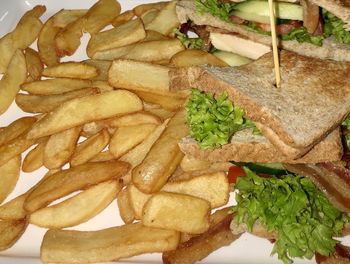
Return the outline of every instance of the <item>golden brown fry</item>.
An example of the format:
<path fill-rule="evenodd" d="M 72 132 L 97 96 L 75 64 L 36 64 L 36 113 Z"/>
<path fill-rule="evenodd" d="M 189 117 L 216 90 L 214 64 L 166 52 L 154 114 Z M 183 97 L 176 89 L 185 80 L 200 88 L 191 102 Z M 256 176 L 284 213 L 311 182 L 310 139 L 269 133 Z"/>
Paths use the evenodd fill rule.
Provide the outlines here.
<path fill-rule="evenodd" d="M 39 95 L 25 94 L 17 93 L 15 100 L 17 105 L 24 111 L 30 113 L 46 113 L 51 111 L 65 102 L 75 98 L 79 98 L 85 96 L 97 94 L 99 93 L 99 89 L 94 87 L 84 88 L 60 94 L 46 95 Z"/>
<path fill-rule="evenodd" d="M 88 161 L 95 156 L 100 152 L 108 145 L 110 138 L 109 134 L 105 128 L 104 130 L 103 130 L 99 133 L 94 135 L 82 142 L 77 145 L 73 154 L 70 160 L 71 167 L 72 166 L 76 166 L 84 163 Z"/>
<path fill-rule="evenodd" d="M 43 163 L 46 168 L 50 169 L 54 169 L 59 168 L 69 161 L 70 158 L 74 152 L 79 136 L 82 127 L 74 127 L 67 130 L 51 135 L 48 140 L 45 146 L 43 157 Z"/>
<path fill-rule="evenodd" d="M 94 80 L 92 83 L 92 86 L 98 88 L 99 88 L 100 92 L 107 92 L 115 90 L 115 88 L 110 85 L 107 81 Z"/>
<path fill-rule="evenodd" d="M 87 46 L 87 53 L 89 57 L 94 57 L 95 53 L 100 51 L 107 50 L 124 46 L 140 41 L 146 37 L 146 33 L 141 19 L 137 18 L 138 19 L 131 20 L 119 26 L 109 30 L 103 31 L 92 36 Z"/>
<path fill-rule="evenodd" d="M 28 192 L 25 193 L 0 206 L 0 219 L 3 220 L 19 220 L 25 218 L 27 214 L 23 207 L 24 202 L 28 193 Z"/>
<path fill-rule="evenodd" d="M 184 110 L 179 110 L 170 121 L 167 127 L 148 153 L 147 155 L 140 165 L 133 169 L 132 174 L 132 181 L 140 190 L 146 193 L 152 193 L 158 191 L 163 187 L 167 180 L 175 170 L 177 166 L 180 162 L 183 156 L 182 152 L 179 150 L 178 143 L 179 140 L 188 134 L 188 129 L 186 123 Z M 161 153 L 167 153 L 167 155 L 161 155 Z"/>
<path fill-rule="evenodd" d="M 198 65 L 202 65 L 206 64 L 219 67 L 227 67 L 228 65 L 223 61 L 219 59 L 215 56 L 210 53 L 206 52 L 202 50 L 188 49 L 181 51 L 176 54 L 171 58 L 170 63 L 172 66 L 179 67 L 186 67 Z"/>
<path fill-rule="evenodd" d="M 115 18 L 111 23 L 114 27 L 120 26 L 121 25 L 129 21 L 134 18 L 135 14 L 133 10 L 126 10 Z"/>
<path fill-rule="evenodd" d="M 83 61 L 83 62 L 94 67 L 98 70 L 98 74 L 96 77 L 92 78 L 91 79 L 91 80 L 102 81 L 107 81 L 108 79 L 108 72 L 111 65 L 111 61 L 103 60 L 97 60 L 90 59 Z"/>
<path fill-rule="evenodd" d="M 62 9 L 54 15 L 53 16 L 53 25 L 54 27 L 63 28 L 67 26 L 69 24 L 85 15 L 87 12 L 87 10 L 85 9 Z"/>
<path fill-rule="evenodd" d="M 51 79 L 36 81 L 28 83 L 25 83 L 21 85 L 21 89 L 30 93 L 30 94 L 47 95 L 56 94 L 60 94 L 71 91 L 81 89 L 81 88 L 92 87 L 92 82 L 89 80 L 74 79 L 66 78 L 57 78 L 55 79 Z"/>
<path fill-rule="evenodd" d="M 115 159 L 115 157 L 108 151 L 110 150 L 107 150 L 99 153 L 90 160 L 89 162 L 94 162 L 109 161 Z"/>
<path fill-rule="evenodd" d="M 107 92 L 100 94 L 73 99 L 61 105 L 37 122 L 28 133 L 28 138 L 37 138 L 56 133 L 91 121 L 103 119 L 118 115 L 135 112 L 141 110 L 143 106 L 141 100 L 133 93 L 123 90 L 117 90 L 115 91 Z"/>
<path fill-rule="evenodd" d="M 175 113 L 175 112 L 168 110 L 163 108 L 159 105 L 146 102 L 144 102 L 144 110 L 145 110 L 157 116 L 163 120 L 165 120 L 172 117 Z M 153 107 L 156 106 L 158 107 Z"/>
<path fill-rule="evenodd" d="M 75 262 L 79 263 L 96 262 L 105 262 L 133 256 L 146 253 L 162 252 L 175 249 L 179 241 L 179 233 L 175 231 L 162 229 L 145 227 L 140 223 L 136 223 L 95 231 L 49 230 L 44 237 L 41 248 L 41 261 L 45 262 L 70 263 Z"/>
<path fill-rule="evenodd" d="M 152 195 L 141 192 L 135 185 L 131 184 L 128 187 L 128 197 L 130 204 L 131 207 L 133 211 L 135 219 L 139 220 L 142 219 L 143 210 L 144 206 L 150 198 Z"/>
<path fill-rule="evenodd" d="M 182 107 L 185 103 L 187 101 L 183 98 L 179 98 L 176 94 L 169 92 L 163 92 L 163 94 L 159 94 L 145 91 L 135 91 L 137 90 L 133 91 L 144 101 L 148 103 L 158 104 L 159 105 L 163 108 L 170 111 L 175 111 Z"/>
<path fill-rule="evenodd" d="M 74 62 L 70 61 L 72 62 L 66 62 L 47 67 L 43 70 L 42 75 L 47 77 L 64 78 L 90 79 L 91 78 L 96 77 L 98 74 L 98 70 L 94 67 L 90 65 L 80 62 Z"/>
<path fill-rule="evenodd" d="M 106 126 L 103 120 L 99 121 L 95 121 L 87 123 L 84 124 L 81 133 L 81 135 L 85 137 L 90 137 L 98 133 L 103 130 Z"/>
<path fill-rule="evenodd" d="M 34 81 L 35 80 L 39 80 L 41 77 L 41 75 L 43 68 L 44 67 L 39 55 L 38 52 L 30 48 L 26 48 L 25 51 L 25 56 L 27 68 L 28 76 L 26 80 L 26 82 Z"/>
<path fill-rule="evenodd" d="M 25 58 L 21 50 L 16 50 L 8 65 L 8 67 L 5 73 L 0 81 L 0 115 L 6 111 L 9 107 L 13 101 L 16 95 L 20 88 L 20 85 L 25 82 L 27 75 L 27 71 Z"/>
<path fill-rule="evenodd" d="M 6 69 L 17 49 L 24 49 L 28 47 L 37 37 L 43 25 L 39 18 L 46 10 L 46 6 L 41 6 L 37 5 L 31 10 L 27 11 L 20 20 L 17 25 L 15 29 L 11 32 L 7 34 L 0 39 L 0 73 L 5 73 Z"/>
<path fill-rule="evenodd" d="M 230 166 L 231 168 L 232 164 L 233 163 L 227 162 L 217 162 L 213 163 L 208 161 L 201 160 L 185 155 L 180 164 L 181 169 L 185 172 L 190 172 L 188 173 L 199 171 L 209 170 L 218 171 L 225 171 L 227 172 Z"/>
<path fill-rule="evenodd" d="M 38 169 L 42 166 L 43 166 L 44 150 L 47 142 L 47 139 L 45 138 L 40 142 L 39 142 L 37 146 L 29 152 L 28 153 L 25 157 L 23 161 L 22 167 L 22 171 L 25 172 L 32 172 Z"/>
<path fill-rule="evenodd" d="M 182 232 L 193 234 L 199 234 L 205 232 L 209 227 L 210 203 L 203 199 L 188 195 L 164 192 L 160 192 L 151 196 L 145 205 L 143 209 L 142 223 L 146 226 L 175 230 Z"/>
<path fill-rule="evenodd" d="M 150 30 L 146 30 L 146 37 L 142 40 L 143 42 L 161 40 L 168 40 L 169 38 L 170 37 L 165 36 L 160 33 L 156 31 Z"/>
<path fill-rule="evenodd" d="M 0 251 L 2 251 L 11 247 L 19 239 L 26 229 L 28 223 L 26 219 L 22 219 L 20 220 L 0 220 Z"/>
<path fill-rule="evenodd" d="M 160 125 L 161 121 L 159 117 L 150 113 L 145 111 L 141 111 L 136 113 L 125 115 L 118 117 L 105 120 L 103 120 L 103 123 L 109 127 L 116 127 L 135 126 L 145 124 L 151 124 Z"/>
<path fill-rule="evenodd" d="M 163 2 L 149 3 L 145 4 L 141 4 L 133 8 L 135 15 L 139 17 L 147 11 L 153 9 L 160 10 L 166 6 L 168 2 L 165 1 Z"/>
<path fill-rule="evenodd" d="M 157 125 L 153 124 L 141 124 L 139 125 L 121 127 L 116 130 L 111 139 L 109 147 L 110 152 L 117 158 L 121 157 L 123 155 L 133 148 L 139 144 L 144 140 L 153 132 Z"/>
<path fill-rule="evenodd" d="M 130 203 L 128 192 L 128 186 L 121 191 L 120 191 L 117 197 L 117 202 L 119 210 L 119 214 L 122 219 L 126 224 L 130 224 L 134 221 L 135 217 L 133 210 Z"/>
<path fill-rule="evenodd" d="M 53 201 L 76 191 L 84 189 L 89 186 L 113 179 L 118 179 L 126 173 L 129 168 L 129 164 L 121 161 L 109 161 L 103 162 L 86 163 L 66 170 L 60 171 L 51 175 L 45 179 L 34 188 L 25 201 L 24 207 L 28 212 L 33 212 L 40 208 L 44 207 Z"/>
<path fill-rule="evenodd" d="M 35 117 L 31 117 L 27 116 L 28 117 L 22 117 L 16 120 L 10 124 L 6 127 L 3 128 L 0 132 L 0 146 L 3 145 L 7 144 L 11 141 L 19 136 L 29 129 L 37 120 Z"/>
<path fill-rule="evenodd" d="M 29 218 L 29 223 L 42 227 L 49 228 L 62 228 L 74 226 L 87 221 L 98 214 L 110 204 L 116 197 L 122 186 L 118 181 L 114 180 L 100 183 L 87 189 L 72 197 L 60 203 L 40 209 L 32 213 Z"/>
<path fill-rule="evenodd" d="M 8 195 L 12 192 L 16 185 L 20 174 L 21 161 L 21 157 L 22 156 L 18 155 L 9 160 L 7 163 L 0 166 L 0 187 L 1 185 L 0 192 L 0 204 L 6 199 Z"/>
<path fill-rule="evenodd" d="M 158 15 L 160 10 L 156 9 L 151 9 L 149 10 L 148 10 L 139 17 L 142 19 L 142 20 L 146 28 Z"/>

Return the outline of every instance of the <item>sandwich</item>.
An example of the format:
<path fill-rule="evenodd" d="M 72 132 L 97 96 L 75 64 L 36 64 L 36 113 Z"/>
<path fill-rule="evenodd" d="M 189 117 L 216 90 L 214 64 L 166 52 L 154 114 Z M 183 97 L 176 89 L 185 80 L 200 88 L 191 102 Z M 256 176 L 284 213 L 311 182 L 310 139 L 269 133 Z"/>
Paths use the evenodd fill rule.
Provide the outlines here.
<path fill-rule="evenodd" d="M 267 1 L 257 1 L 253 0 L 245 1 L 199 0 L 179 0 L 176 10 L 180 22 L 188 26 L 183 28 L 191 28 L 202 37 L 207 39 L 203 43 L 210 43 L 217 49 L 232 52 L 255 60 L 270 51 L 271 42 L 268 5 Z M 318 1 L 314 0 L 300 0 L 302 1 L 275 2 L 277 22 L 276 30 L 279 38 L 279 47 L 303 55 L 323 59 L 330 59 L 340 61 L 350 61 L 350 0 L 329 1 L 325 0 Z M 209 34 L 202 34 L 203 30 Z"/>

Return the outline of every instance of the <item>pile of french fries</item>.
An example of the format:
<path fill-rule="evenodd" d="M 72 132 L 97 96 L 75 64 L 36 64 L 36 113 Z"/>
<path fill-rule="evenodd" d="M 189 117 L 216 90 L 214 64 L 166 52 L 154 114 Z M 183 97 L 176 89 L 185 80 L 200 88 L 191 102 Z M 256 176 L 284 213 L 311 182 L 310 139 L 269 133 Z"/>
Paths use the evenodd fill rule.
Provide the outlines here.
<path fill-rule="evenodd" d="M 20 238 L 29 224 L 48 229 L 41 244 L 41 258 L 42 262 L 69 263 L 104 262 L 152 252 L 163 252 L 164 263 L 192 263 L 203 258 L 220 247 L 229 244 L 239 237 L 231 234 L 229 227 L 232 216 L 227 208 L 211 214 L 214 209 L 227 205 L 231 189 L 225 173 L 230 165 L 226 163 L 212 164 L 184 156 L 178 146 L 178 141 L 188 135 L 184 107 L 189 92 L 169 92 L 169 73 L 170 68 L 198 64 L 226 65 L 212 55 L 201 51 L 187 50 L 174 35 L 174 30 L 180 25 L 175 12 L 176 1 L 143 4 L 122 13 L 120 4 L 115 0 L 100 0 L 87 10 L 60 10 L 44 23 L 39 19 L 46 10 L 45 6 L 37 6 L 25 13 L 14 30 L 0 39 L 0 73 L 4 74 L 0 82 L 0 114 L 4 113 L 14 101 L 26 114 L 0 130 L 0 250 L 8 249 Z M 94 217 L 115 201 L 125 225 L 97 231 L 76 231 L 63 229 L 78 225 Z M 31 189 L 11 200 L 6 199 L 14 189 L 21 172 L 33 172 L 44 166 L 48 171 Z M 79 47 L 83 32 L 91 35 L 86 50 L 89 60 L 60 62 L 63 57 L 73 55 Z M 37 49 L 29 47 L 37 39 Z"/>

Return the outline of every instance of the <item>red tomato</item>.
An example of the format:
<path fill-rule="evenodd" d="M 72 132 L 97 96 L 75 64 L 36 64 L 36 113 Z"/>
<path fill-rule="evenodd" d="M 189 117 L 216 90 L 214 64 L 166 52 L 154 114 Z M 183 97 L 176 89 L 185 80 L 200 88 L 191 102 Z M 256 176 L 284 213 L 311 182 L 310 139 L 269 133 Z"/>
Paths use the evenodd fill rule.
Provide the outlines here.
<path fill-rule="evenodd" d="M 231 166 L 229 169 L 227 177 L 228 177 L 228 180 L 230 184 L 235 183 L 236 183 L 237 179 L 237 177 L 241 176 L 245 176 L 245 170 L 244 172 L 243 168 L 236 166 Z"/>

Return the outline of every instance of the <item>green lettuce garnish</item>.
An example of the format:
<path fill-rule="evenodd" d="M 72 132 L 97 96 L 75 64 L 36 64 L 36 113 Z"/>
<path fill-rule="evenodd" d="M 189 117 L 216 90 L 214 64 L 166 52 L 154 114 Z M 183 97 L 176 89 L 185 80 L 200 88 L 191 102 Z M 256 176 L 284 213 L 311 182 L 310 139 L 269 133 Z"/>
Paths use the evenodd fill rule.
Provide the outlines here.
<path fill-rule="evenodd" d="M 344 27 L 345 23 L 340 19 L 334 15 L 324 9 L 322 9 L 322 13 L 325 24 L 324 25 L 324 36 L 327 37 L 334 35 L 337 41 L 337 42 L 345 44 L 350 44 L 350 31 L 346 31 Z"/>
<path fill-rule="evenodd" d="M 231 12 L 234 10 L 236 4 L 235 3 L 227 2 L 222 2 L 218 0 L 195 0 L 195 2 L 196 10 L 201 14 L 205 13 L 209 13 L 216 17 L 228 22 L 230 17 Z"/>
<path fill-rule="evenodd" d="M 190 49 L 199 49 L 201 48 L 203 44 L 203 40 L 200 38 L 190 38 L 185 34 L 181 32 L 180 31 L 179 29 L 175 29 L 174 32 L 175 35 L 180 41 L 184 46 L 185 48 Z"/>
<path fill-rule="evenodd" d="M 267 230 L 277 232 L 277 238 L 273 249 L 272 254 L 277 253 L 279 258 L 285 263 L 292 263 L 292 257 L 304 258 L 311 259 L 315 252 L 328 257 L 334 250 L 337 242 L 333 237 L 339 235 L 345 224 L 349 220 L 346 214 L 342 213 L 331 204 L 323 193 L 308 179 L 304 177 L 289 174 L 278 178 L 274 176 L 267 178 L 262 178 L 258 176 L 248 168 L 244 168 L 246 173 L 246 177 L 238 177 L 235 187 L 238 191 L 236 195 L 237 205 L 232 208 L 236 215 L 235 219 L 238 225 L 243 222 L 247 224 L 249 230 L 252 230 L 254 224 L 257 220 L 266 226 Z"/>
<path fill-rule="evenodd" d="M 347 129 L 346 130 L 344 134 L 344 138 L 347 149 L 350 150 L 350 117 L 349 117 L 343 121 L 342 126 L 343 126 Z"/>
<path fill-rule="evenodd" d="M 307 42 L 318 46 L 322 46 L 324 37 L 322 36 L 315 36 L 309 33 L 305 27 L 300 27 L 292 30 L 287 34 L 282 35 L 281 38 L 283 40 L 296 40 L 300 43 Z"/>
<path fill-rule="evenodd" d="M 222 94 L 217 100 L 210 94 L 205 93 L 193 88 L 188 102 L 186 106 L 187 114 L 187 119 L 190 129 L 190 134 L 199 144 L 203 148 L 214 148 L 228 143 L 234 133 L 245 128 L 255 128 L 253 122 L 244 118 L 242 109 L 234 105 L 228 98 L 227 93 Z"/>

